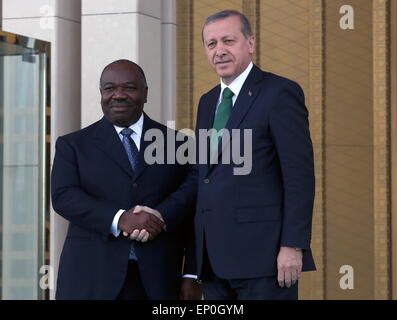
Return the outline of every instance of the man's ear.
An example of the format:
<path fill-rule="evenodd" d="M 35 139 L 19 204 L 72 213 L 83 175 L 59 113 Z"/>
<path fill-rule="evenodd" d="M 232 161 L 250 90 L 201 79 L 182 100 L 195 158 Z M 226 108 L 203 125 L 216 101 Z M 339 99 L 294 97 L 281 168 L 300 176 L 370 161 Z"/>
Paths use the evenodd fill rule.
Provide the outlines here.
<path fill-rule="evenodd" d="M 250 54 L 253 54 L 255 49 L 255 38 L 254 36 L 250 36 L 248 39 L 249 50 Z"/>
<path fill-rule="evenodd" d="M 146 87 L 144 97 L 144 102 L 147 103 L 148 89 L 148 87 Z"/>

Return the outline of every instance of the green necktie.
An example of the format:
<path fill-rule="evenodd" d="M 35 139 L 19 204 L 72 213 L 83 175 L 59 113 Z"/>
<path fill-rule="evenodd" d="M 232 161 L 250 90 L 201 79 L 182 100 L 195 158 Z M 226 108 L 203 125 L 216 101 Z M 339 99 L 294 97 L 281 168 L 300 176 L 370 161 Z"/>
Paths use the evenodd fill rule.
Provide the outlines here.
<path fill-rule="evenodd" d="M 234 94 L 227 86 L 223 91 L 221 103 L 218 105 L 214 121 L 213 128 L 217 131 L 221 130 L 221 129 L 225 128 L 227 122 L 230 116 L 232 108 L 232 98 Z M 216 133 L 211 134 L 210 160 L 214 160 L 214 156 L 218 154 L 218 145 L 221 137 L 219 135 L 216 140 Z"/>

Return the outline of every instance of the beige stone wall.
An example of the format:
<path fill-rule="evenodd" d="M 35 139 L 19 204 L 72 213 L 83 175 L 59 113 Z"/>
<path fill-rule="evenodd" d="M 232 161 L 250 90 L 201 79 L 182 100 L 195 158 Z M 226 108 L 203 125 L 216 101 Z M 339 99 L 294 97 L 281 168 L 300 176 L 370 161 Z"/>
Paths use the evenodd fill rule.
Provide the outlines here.
<path fill-rule="evenodd" d="M 300 299 L 322 299 L 324 295 L 323 286 L 323 184 L 322 156 L 323 152 L 322 97 L 322 49 L 321 44 L 322 26 L 321 1 L 295 1 L 281 0 L 277 1 L 267 0 L 260 2 L 259 14 L 260 18 L 260 35 L 258 39 L 258 45 L 260 53 L 260 65 L 263 69 L 283 76 L 298 82 L 304 90 L 309 114 L 310 128 L 314 146 L 316 182 L 316 192 L 313 221 L 313 234 L 312 247 L 318 270 L 314 273 L 304 273 L 300 285 Z"/>
<path fill-rule="evenodd" d="M 340 0 L 330 2 L 326 0 L 325 15 L 325 133 L 325 226 L 326 233 L 325 240 L 327 299 L 372 299 L 374 290 L 374 226 L 373 169 L 373 99 L 372 84 L 373 80 L 372 29 L 372 0 L 355 0 L 350 3 L 355 10 L 355 30 L 342 30 L 339 26 L 339 9 L 345 2 Z M 354 269 L 354 290 L 341 290 L 339 283 L 340 276 L 339 270 L 342 265 L 351 265 Z"/>

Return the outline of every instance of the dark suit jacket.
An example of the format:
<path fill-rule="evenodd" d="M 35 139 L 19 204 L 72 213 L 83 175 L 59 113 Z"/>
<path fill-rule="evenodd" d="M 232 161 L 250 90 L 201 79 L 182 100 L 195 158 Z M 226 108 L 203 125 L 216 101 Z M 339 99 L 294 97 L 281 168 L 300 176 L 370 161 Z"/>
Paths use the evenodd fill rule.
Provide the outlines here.
<path fill-rule="evenodd" d="M 305 105 L 303 92 L 297 83 L 270 73 L 261 71 L 258 67 L 254 66 L 247 78 L 234 105 L 226 129 L 252 129 L 252 171 L 247 175 L 235 175 L 233 169 L 243 166 L 235 163 L 211 165 L 201 164 L 194 167 L 181 190 L 191 190 L 198 181 L 197 208 L 195 218 L 195 231 L 197 251 L 198 274 L 202 271 L 203 250 L 205 243 L 213 270 L 219 277 L 229 279 L 262 277 L 277 275 L 277 256 L 281 246 L 299 247 L 303 249 L 303 271 L 314 270 L 315 266 L 310 248 L 312 215 L 314 196 L 314 173 L 312 145 L 309 132 L 308 113 Z M 198 109 L 196 135 L 200 129 L 210 129 L 213 125 L 215 111 L 220 93 L 220 84 L 201 97 Z M 240 148 L 244 150 L 243 132 L 239 133 L 235 132 L 223 152 L 232 152 L 233 141 L 240 135 Z M 167 206 L 163 204 L 160 210 L 167 211 Z"/>
<path fill-rule="evenodd" d="M 57 299 L 115 299 L 122 287 L 126 274 L 131 242 L 121 235 L 117 238 L 111 234 L 111 226 L 114 216 L 119 209 L 128 209 L 138 204 L 155 207 L 171 193 L 176 190 L 185 177 L 188 166 L 175 164 L 165 165 L 156 164 L 147 165 L 143 158 L 144 151 L 150 142 L 143 141 L 143 136 L 147 130 L 153 128 L 161 130 L 163 134 L 167 133 L 166 127 L 152 120 L 145 114 L 141 143 L 140 154 L 137 172 L 133 175 L 125 150 L 112 124 L 104 118 L 86 128 L 59 138 L 56 145 L 56 153 L 52 173 L 52 201 L 55 211 L 70 222 L 60 261 L 56 295 Z M 192 225 L 192 214 L 194 207 L 194 197 L 179 200 L 175 208 L 179 210 L 163 217 L 167 225 L 167 232 L 163 231 L 153 240 L 146 243 L 134 242 L 143 284 L 150 299 L 177 299 L 182 271 L 184 248 L 193 243 L 185 231 Z M 194 254 L 190 248 L 187 253 L 184 273 L 195 273 Z M 183 217 L 177 215 L 182 211 Z"/>

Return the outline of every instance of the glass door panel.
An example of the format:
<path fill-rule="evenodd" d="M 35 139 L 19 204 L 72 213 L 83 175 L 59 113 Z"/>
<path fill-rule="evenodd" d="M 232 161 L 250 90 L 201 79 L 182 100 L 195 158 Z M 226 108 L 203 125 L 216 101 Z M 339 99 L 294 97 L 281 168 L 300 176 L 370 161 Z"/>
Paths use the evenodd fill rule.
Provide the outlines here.
<path fill-rule="evenodd" d="M 43 298 L 43 291 L 39 288 L 40 276 L 39 269 L 44 263 L 44 237 L 46 179 L 44 173 L 46 172 L 45 143 L 46 77 L 47 54 L 34 48 L 35 40 L 19 37 L 21 41 L 14 43 L 0 41 L 0 171 L 0 213 L 1 225 L 0 229 L 1 299 L 34 299 Z"/>

